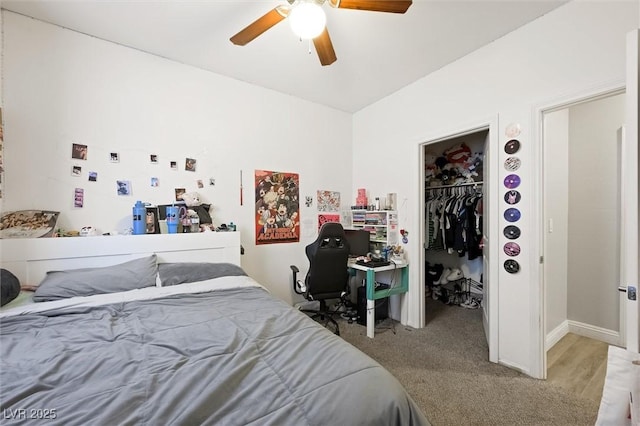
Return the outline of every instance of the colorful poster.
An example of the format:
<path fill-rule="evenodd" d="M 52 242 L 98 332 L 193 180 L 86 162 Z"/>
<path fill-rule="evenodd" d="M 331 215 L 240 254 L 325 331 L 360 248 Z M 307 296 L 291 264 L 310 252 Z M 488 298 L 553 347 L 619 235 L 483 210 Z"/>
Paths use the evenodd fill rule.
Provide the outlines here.
<path fill-rule="evenodd" d="M 340 222 L 340 214 L 319 214 L 318 217 L 318 229 L 320 229 L 324 223 L 331 222 Z"/>
<path fill-rule="evenodd" d="M 293 242 L 299 242 L 300 230 L 299 199 L 299 174 L 291 173 L 255 170 L 255 203 L 256 245 Z"/>
<path fill-rule="evenodd" d="M 336 212 L 340 211 L 340 193 L 335 191 L 317 190 L 317 200 L 318 211 L 325 212 Z"/>

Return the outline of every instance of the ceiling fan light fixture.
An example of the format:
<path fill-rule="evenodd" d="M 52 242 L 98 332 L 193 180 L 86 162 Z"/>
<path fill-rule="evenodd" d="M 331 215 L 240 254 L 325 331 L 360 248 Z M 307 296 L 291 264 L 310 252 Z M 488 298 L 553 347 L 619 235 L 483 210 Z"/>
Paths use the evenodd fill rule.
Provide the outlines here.
<path fill-rule="evenodd" d="M 313 39 L 320 35 L 324 29 L 326 24 L 326 16 L 324 11 L 321 6 L 314 2 L 303 2 L 292 9 L 288 17 L 292 31 L 299 37 L 302 39 Z"/>

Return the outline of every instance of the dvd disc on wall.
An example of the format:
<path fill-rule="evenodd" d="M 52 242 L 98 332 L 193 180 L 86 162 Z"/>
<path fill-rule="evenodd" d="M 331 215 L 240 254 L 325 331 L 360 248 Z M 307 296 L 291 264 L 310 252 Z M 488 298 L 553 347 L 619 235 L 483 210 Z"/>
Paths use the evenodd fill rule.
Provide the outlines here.
<path fill-rule="evenodd" d="M 505 144 L 504 151 L 508 154 L 515 154 L 520 148 L 520 144 L 519 140 L 515 139 L 511 139 Z"/>
<path fill-rule="evenodd" d="M 514 222 L 518 221 L 521 217 L 521 214 L 519 210 L 515 208 L 510 208 L 505 210 L 504 215 L 505 220 L 509 222 Z"/>
<path fill-rule="evenodd" d="M 503 250 L 505 254 L 509 256 L 514 257 L 519 255 L 521 250 L 520 246 L 517 243 L 513 242 L 509 242 L 504 245 Z"/>
<path fill-rule="evenodd" d="M 513 189 L 517 188 L 520 185 L 521 181 L 521 177 L 515 174 L 510 174 L 505 177 L 504 181 L 504 185 L 506 188 Z"/>
<path fill-rule="evenodd" d="M 519 272 L 520 268 L 520 266 L 518 262 L 512 259 L 509 259 L 504 262 L 504 269 L 509 273 L 513 274 Z"/>
<path fill-rule="evenodd" d="M 520 228 L 514 225 L 509 225 L 504 228 L 503 233 L 506 238 L 511 239 L 516 239 L 520 237 L 521 233 Z"/>
<path fill-rule="evenodd" d="M 507 192 L 506 192 L 504 196 L 504 201 L 509 204 L 514 205 L 521 201 L 521 193 L 515 190 L 511 190 Z"/>

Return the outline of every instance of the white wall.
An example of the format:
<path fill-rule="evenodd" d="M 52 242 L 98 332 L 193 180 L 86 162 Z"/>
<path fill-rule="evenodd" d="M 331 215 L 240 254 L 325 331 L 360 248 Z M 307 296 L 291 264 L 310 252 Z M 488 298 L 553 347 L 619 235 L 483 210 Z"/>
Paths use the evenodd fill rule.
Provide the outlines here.
<path fill-rule="evenodd" d="M 545 195 L 544 204 L 545 218 L 544 222 L 545 244 L 544 252 L 545 262 L 546 334 L 566 324 L 567 318 L 567 279 L 569 196 L 569 109 L 563 109 L 545 114 L 544 121 L 544 187 Z"/>
<path fill-rule="evenodd" d="M 619 178 L 618 167 L 619 145 L 616 134 L 624 122 L 624 95 L 618 95 L 572 107 L 569 111 L 569 210 L 568 243 L 568 319 L 614 332 L 619 331 L 619 242 Z"/>
<path fill-rule="evenodd" d="M 3 10 L 4 25 L 3 86 L 4 91 L 6 185 L 4 211 L 35 208 L 61 211 L 59 225 L 69 230 L 88 225 L 96 226 L 103 232 L 130 226 L 132 207 L 136 200 L 164 204 L 172 202 L 176 186 L 199 192 L 204 200 L 213 204 L 212 216 L 217 224 L 233 222 L 239 225 L 245 252 L 242 263 L 247 272 L 284 300 L 293 301 L 289 264 L 296 264 L 304 271 L 307 265 L 303 247 L 314 238 L 317 219 L 316 203 L 309 209 L 301 205 L 301 219 L 310 222 L 300 243 L 255 246 L 254 223 L 253 174 L 256 169 L 300 173 L 300 196 L 315 195 L 316 190 L 340 191 L 347 206 L 351 201 L 352 128 L 351 115 L 315 104 L 64 29 Z M 71 160 L 72 143 L 86 144 L 89 148 L 87 161 Z M 131 180 L 133 195 L 126 197 L 116 195 L 115 179 Z M 75 187 L 85 189 L 84 208 L 72 207 Z M 196 173 L 184 171 L 185 157 L 197 158 Z M 244 171 L 244 206 L 239 205 L 240 170 Z M 73 163 L 82 166 L 82 177 L 70 176 Z M 109 163 L 109 152 L 120 152 L 121 162 Z M 88 182 L 87 171 L 98 171 L 98 182 Z M 148 156 L 153 153 L 159 155 L 159 165 L 151 165 Z M 150 176 L 159 177 L 160 187 L 150 188 Z M 169 170 L 169 160 L 178 160 L 179 171 Z M 206 186 L 198 190 L 195 179 L 203 179 Z M 216 179 L 216 186 L 207 186 L 209 176 Z"/>
<path fill-rule="evenodd" d="M 499 204 L 499 226 L 494 230 L 493 241 L 498 243 L 500 252 L 498 281 L 499 303 L 498 360 L 530 374 L 539 375 L 539 354 L 542 338 L 534 332 L 539 326 L 539 267 L 541 220 L 538 216 L 538 175 L 534 144 L 538 123 L 534 113 L 539 106 L 568 95 L 581 93 L 597 86 L 616 81 L 623 85 L 625 68 L 625 33 L 639 26 L 638 2 L 572 2 L 518 30 L 428 76 L 359 112 L 354 117 L 354 150 L 353 187 L 366 187 L 398 193 L 400 227 L 418 236 L 420 228 L 418 144 L 466 130 L 498 116 L 498 143 L 491 150 L 499 156 L 500 169 L 495 171 L 492 193 L 503 195 L 502 180 L 507 173 L 501 166 L 506 156 L 502 148 L 506 140 L 504 130 L 509 123 L 520 123 L 522 148 L 518 154 L 524 164 L 519 171 L 523 182 L 520 189 L 523 198 L 519 205 L 523 215 L 518 224 L 523 230 L 519 260 L 522 268 L 518 274 L 509 274 L 500 268 L 506 257 L 501 251 L 506 239 L 502 236 L 504 201 Z M 419 314 L 415 308 L 419 303 L 420 268 L 410 268 L 409 325 Z M 381 156 L 382 151 L 388 158 L 389 172 L 384 174 L 369 166 Z M 416 258 L 420 250 L 418 238 L 410 238 L 408 249 L 409 259 Z"/>

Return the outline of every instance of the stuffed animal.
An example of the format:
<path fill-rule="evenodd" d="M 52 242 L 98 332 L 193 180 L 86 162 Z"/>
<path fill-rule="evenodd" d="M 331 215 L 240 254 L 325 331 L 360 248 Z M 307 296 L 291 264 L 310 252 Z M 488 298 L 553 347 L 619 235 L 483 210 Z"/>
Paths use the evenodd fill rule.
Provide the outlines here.
<path fill-rule="evenodd" d="M 437 156 L 433 153 L 426 151 L 424 160 L 425 166 L 425 181 L 429 181 L 434 178 L 438 173 L 438 167 L 436 163 Z"/>
<path fill-rule="evenodd" d="M 464 142 L 447 149 L 444 153 L 449 163 L 464 163 L 471 155 L 471 150 Z"/>
<path fill-rule="evenodd" d="M 483 154 L 479 152 L 475 152 L 467 161 L 467 165 L 466 168 L 480 176 L 483 174 Z"/>
<path fill-rule="evenodd" d="M 187 206 L 189 211 L 193 211 L 198 217 L 201 225 L 206 224 L 212 224 L 213 222 L 209 212 L 211 205 L 209 204 L 201 204 L 201 202 L 199 194 L 195 192 L 190 192 L 182 194 L 182 198 Z"/>
<path fill-rule="evenodd" d="M 432 152 L 428 151 L 426 151 L 424 155 L 424 162 L 427 167 L 431 166 L 431 165 L 435 166 L 436 164 L 436 160 L 438 156 Z"/>

